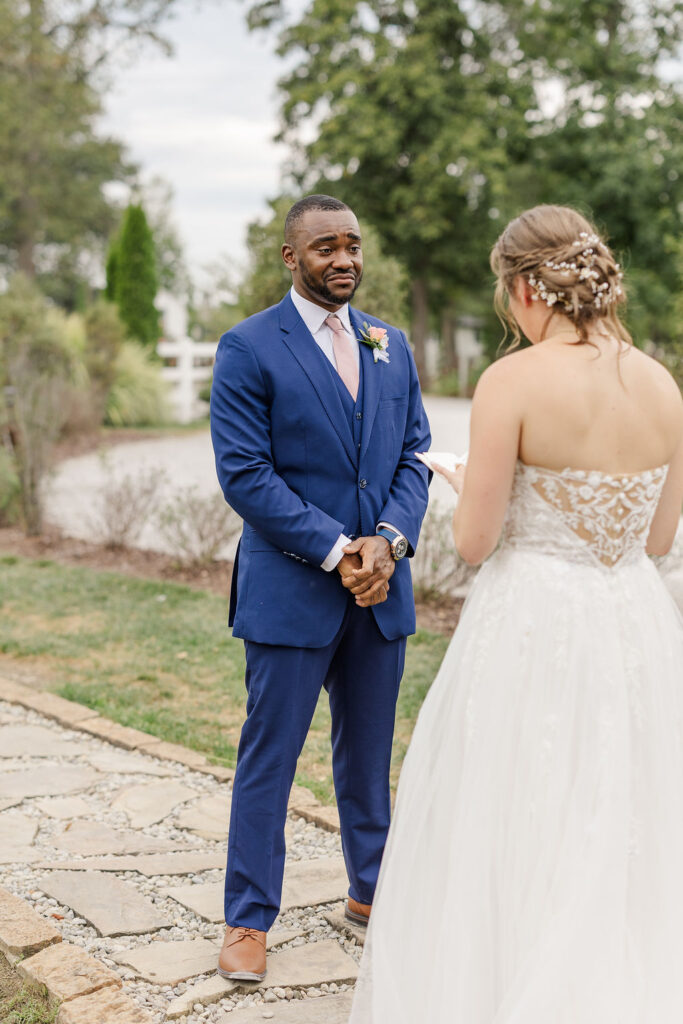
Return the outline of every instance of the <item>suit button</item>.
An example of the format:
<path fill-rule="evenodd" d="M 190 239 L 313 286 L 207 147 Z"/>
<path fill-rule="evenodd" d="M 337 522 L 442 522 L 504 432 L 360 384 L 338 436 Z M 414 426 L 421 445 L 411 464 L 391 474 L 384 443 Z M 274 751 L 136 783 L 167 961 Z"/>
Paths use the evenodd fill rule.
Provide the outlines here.
<path fill-rule="evenodd" d="M 356 419 L 358 420 L 362 420 L 362 412 L 358 411 L 360 412 L 356 412 Z"/>
<path fill-rule="evenodd" d="M 367 486 L 367 480 L 363 478 L 359 482 L 359 486 L 362 490 L 363 489 Z"/>

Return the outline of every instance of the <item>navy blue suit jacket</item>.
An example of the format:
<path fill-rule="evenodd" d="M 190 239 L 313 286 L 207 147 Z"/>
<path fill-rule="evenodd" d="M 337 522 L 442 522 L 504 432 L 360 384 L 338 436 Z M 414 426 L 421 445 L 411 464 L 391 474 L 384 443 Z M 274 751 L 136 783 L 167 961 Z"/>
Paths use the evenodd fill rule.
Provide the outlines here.
<path fill-rule="evenodd" d="M 330 644 L 340 626 L 349 599 L 337 572 L 325 572 L 320 567 L 340 535 L 373 535 L 379 521 L 388 521 L 406 536 L 413 554 L 427 505 L 429 474 L 414 452 L 428 450 L 431 440 L 412 354 L 403 332 L 369 315 L 350 309 L 351 324 L 358 337 L 364 322 L 387 328 L 390 363 L 374 362 L 371 347 L 361 343 L 363 415 L 360 448 L 354 444 L 352 426 L 332 374 L 336 373 L 304 323 L 288 294 L 279 304 L 249 318 L 222 336 L 217 350 L 211 401 L 211 427 L 218 477 L 227 501 L 245 521 L 234 570 L 230 614 L 235 636 L 260 643 L 313 648 Z M 397 562 L 387 600 L 369 610 L 387 640 L 415 632 L 415 614 L 409 560 Z"/>

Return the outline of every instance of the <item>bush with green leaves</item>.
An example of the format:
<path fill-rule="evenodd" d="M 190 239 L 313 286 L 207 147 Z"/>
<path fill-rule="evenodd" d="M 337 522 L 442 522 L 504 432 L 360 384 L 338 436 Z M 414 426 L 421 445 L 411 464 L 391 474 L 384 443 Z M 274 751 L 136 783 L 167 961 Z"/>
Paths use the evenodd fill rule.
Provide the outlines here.
<path fill-rule="evenodd" d="M 140 344 L 127 340 L 119 350 L 114 365 L 114 379 L 108 394 L 105 417 L 108 424 L 118 427 L 159 425 L 170 420 L 167 385 L 162 378 L 160 366 Z"/>
<path fill-rule="evenodd" d="M 50 466 L 52 447 L 69 416 L 73 394 L 73 361 L 70 355 L 64 314 L 51 305 L 28 278 L 17 273 L 11 280 L 8 288 L 0 297 L 0 430 L 6 450 L 11 451 L 19 486 L 22 517 L 27 533 L 34 535 L 41 533 L 43 515 L 43 483 Z"/>
<path fill-rule="evenodd" d="M 20 483 L 13 458 L 8 450 L 0 445 L 0 526 L 12 525 L 18 521 L 20 514 Z"/>

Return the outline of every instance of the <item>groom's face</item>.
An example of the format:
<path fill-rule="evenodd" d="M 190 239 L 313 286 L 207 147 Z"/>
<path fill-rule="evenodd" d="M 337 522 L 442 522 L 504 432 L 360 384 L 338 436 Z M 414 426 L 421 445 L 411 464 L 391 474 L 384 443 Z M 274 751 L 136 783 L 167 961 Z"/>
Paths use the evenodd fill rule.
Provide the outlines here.
<path fill-rule="evenodd" d="M 282 247 L 283 259 L 292 273 L 293 284 L 298 293 L 329 310 L 338 309 L 352 298 L 361 281 L 363 265 L 360 230 L 355 215 L 349 210 L 334 211 L 308 210 L 301 218 L 293 238 Z"/>

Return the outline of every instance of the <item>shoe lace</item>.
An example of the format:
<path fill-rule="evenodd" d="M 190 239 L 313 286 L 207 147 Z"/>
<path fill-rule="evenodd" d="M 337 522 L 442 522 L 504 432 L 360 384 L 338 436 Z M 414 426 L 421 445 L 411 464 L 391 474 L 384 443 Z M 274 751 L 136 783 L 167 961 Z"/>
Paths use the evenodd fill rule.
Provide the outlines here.
<path fill-rule="evenodd" d="M 255 940 L 260 944 L 261 940 L 257 929 L 246 927 L 239 927 L 235 937 L 235 941 L 238 942 L 249 938 Z"/>

